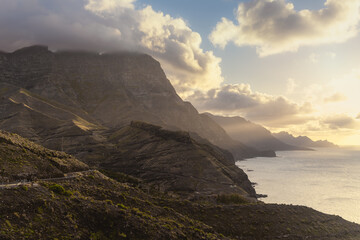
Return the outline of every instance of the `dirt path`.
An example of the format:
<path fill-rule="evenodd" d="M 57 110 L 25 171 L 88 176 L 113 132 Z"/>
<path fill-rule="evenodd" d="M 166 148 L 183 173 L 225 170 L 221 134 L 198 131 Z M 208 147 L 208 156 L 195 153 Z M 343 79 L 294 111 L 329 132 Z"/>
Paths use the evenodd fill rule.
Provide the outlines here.
<path fill-rule="evenodd" d="M 73 172 L 64 174 L 64 177 L 56 178 L 39 179 L 35 181 L 31 181 L 23 180 L 15 182 L 8 183 L 4 183 L 0 184 L 0 190 L 7 189 L 11 189 L 16 188 L 22 186 L 32 187 L 36 187 L 40 185 L 39 184 L 35 182 L 40 181 L 53 181 L 68 180 L 76 178 L 84 175 L 84 173 L 87 173 L 95 171 L 93 170 L 85 170 L 87 171 Z"/>

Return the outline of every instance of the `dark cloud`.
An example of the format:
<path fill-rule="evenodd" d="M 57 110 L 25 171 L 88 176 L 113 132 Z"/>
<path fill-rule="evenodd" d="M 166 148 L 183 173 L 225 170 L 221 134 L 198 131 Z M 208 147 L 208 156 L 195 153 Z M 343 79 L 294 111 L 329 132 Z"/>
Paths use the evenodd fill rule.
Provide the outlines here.
<path fill-rule="evenodd" d="M 327 125 L 332 129 L 357 129 L 359 126 L 359 122 L 353 118 L 349 116 L 345 115 L 335 115 L 324 119 L 322 122 L 322 123 Z"/>

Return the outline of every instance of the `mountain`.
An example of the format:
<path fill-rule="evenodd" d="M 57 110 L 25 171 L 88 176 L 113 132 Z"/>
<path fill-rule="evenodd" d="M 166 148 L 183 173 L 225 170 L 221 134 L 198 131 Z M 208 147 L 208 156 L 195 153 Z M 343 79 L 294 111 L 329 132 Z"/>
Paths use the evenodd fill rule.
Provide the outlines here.
<path fill-rule="evenodd" d="M 235 193 L 220 194 L 205 198 L 200 195 L 189 200 L 157 190 L 145 182 L 123 174 L 110 173 L 104 170 L 105 175 L 97 170 L 88 170 L 87 166 L 68 154 L 47 149 L 31 142 L 15 134 L 0 132 L 0 160 L 5 174 L 16 171 L 18 184 L 0 184 L 0 239 L 6 240 L 27 239 L 100 239 L 104 240 L 127 239 L 139 240 L 144 239 L 174 240 L 187 239 L 191 240 L 202 239 L 216 240 L 249 239 L 257 240 L 270 239 L 314 239 L 343 240 L 360 239 L 360 225 L 346 221 L 339 217 L 320 213 L 307 207 L 287 205 L 266 204 L 259 202 L 250 202 L 242 196 Z M 183 144 L 198 145 L 183 132 L 170 132 L 148 124 L 136 122 L 115 133 L 113 141 L 126 146 L 133 137 L 149 134 L 147 141 L 139 152 L 150 152 L 154 145 L 149 143 L 151 138 L 162 145 L 169 141 L 174 145 Z M 20 181 L 27 177 L 29 172 L 43 165 L 36 174 L 37 179 L 26 183 Z M 206 150 L 200 146 L 196 146 L 200 154 Z M 17 171 L 8 163 L 16 163 L 18 167 Z M 67 173 L 63 177 L 59 176 L 59 172 Z M 156 151 L 155 156 L 160 157 L 160 152 Z M 64 167 L 58 167 L 59 160 Z M 135 141 L 134 145 L 142 143 Z"/>
<path fill-rule="evenodd" d="M 254 123 L 245 119 L 241 117 L 226 117 L 213 115 L 210 113 L 204 113 L 207 115 L 222 127 L 227 133 L 230 137 L 243 143 L 249 146 L 254 147 L 260 150 L 288 151 L 289 150 L 310 150 L 305 147 L 301 145 L 294 144 L 290 144 L 284 141 L 278 139 L 273 136 L 271 132 L 262 126 Z"/>
<path fill-rule="evenodd" d="M 259 156 L 274 156 L 274 152 L 262 152 L 231 139 L 221 127 L 206 115 L 198 113 L 196 109 L 189 103 L 182 100 L 177 94 L 161 68 L 160 64 L 148 55 L 128 52 L 101 54 L 86 52 L 52 52 L 43 46 L 32 46 L 10 53 L 0 53 L 0 128 L 19 134 L 52 149 L 64 150 L 81 158 L 87 154 L 89 150 L 101 153 L 106 144 L 106 131 L 115 131 L 135 120 L 148 122 L 172 130 L 180 130 L 194 133 L 220 147 L 230 150 L 237 159 Z"/>
<path fill-rule="evenodd" d="M 278 139 L 286 143 L 299 146 L 310 148 L 319 148 L 323 147 L 330 148 L 334 148 L 338 147 L 338 146 L 326 140 L 312 141 L 309 137 L 305 136 L 300 136 L 296 137 L 286 132 L 278 132 L 280 133 L 276 133 L 272 134 Z"/>
<path fill-rule="evenodd" d="M 122 171 L 139 178 L 153 185 L 160 186 L 163 191 L 169 192 L 196 193 L 204 196 L 222 193 L 237 193 L 246 196 L 256 197 L 255 192 L 246 174 L 235 165 L 235 161 L 230 153 L 219 148 L 209 143 L 206 144 L 193 140 L 188 133 L 179 131 L 175 132 L 162 129 L 160 127 L 141 122 L 132 122 L 131 124 L 115 132 L 110 136 L 109 141 L 114 144 L 116 149 L 121 149 L 122 151 L 113 151 L 100 165 L 101 169 L 106 169 L 112 171 Z"/>

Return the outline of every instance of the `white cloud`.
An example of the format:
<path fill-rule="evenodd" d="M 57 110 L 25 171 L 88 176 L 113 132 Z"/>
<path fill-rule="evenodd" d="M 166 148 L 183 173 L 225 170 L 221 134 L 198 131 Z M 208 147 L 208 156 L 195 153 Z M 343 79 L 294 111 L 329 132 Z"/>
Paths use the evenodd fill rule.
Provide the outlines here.
<path fill-rule="evenodd" d="M 225 18 L 218 23 L 209 37 L 213 44 L 224 48 L 229 42 L 233 42 L 239 46 L 255 46 L 259 55 L 263 57 L 284 52 L 294 52 L 301 46 L 342 42 L 356 35 L 359 18 L 359 12 L 360 0 L 327 0 L 323 9 L 311 11 L 309 10 L 296 11 L 293 4 L 283 0 L 251 0 L 250 2 L 240 3 L 236 14 L 237 24 Z"/>
<path fill-rule="evenodd" d="M 299 86 L 298 85 L 294 79 L 293 78 L 289 78 L 286 83 L 286 92 L 287 94 L 291 94 L 294 93 L 295 89 Z"/>
<path fill-rule="evenodd" d="M 319 61 L 319 55 L 318 55 L 314 53 L 310 54 L 309 58 L 310 62 L 314 63 L 318 63 Z"/>
<path fill-rule="evenodd" d="M 312 107 L 310 103 L 306 103 L 302 105 L 296 104 L 285 98 L 280 96 L 273 96 L 251 91 L 250 85 L 244 84 L 237 84 L 233 85 L 225 85 L 220 88 L 212 89 L 206 93 L 198 92 L 187 98 L 201 111 L 207 111 L 223 115 L 239 115 L 251 120 L 265 125 L 269 127 L 273 127 L 305 123 L 310 119 L 309 114 L 312 113 Z"/>
<path fill-rule="evenodd" d="M 217 57 L 210 51 L 205 51 L 200 47 L 202 40 L 200 35 L 192 30 L 182 18 L 174 18 L 161 12 L 154 11 L 150 5 L 139 9 L 135 8 L 135 0 L 86 0 L 82 1 L 64 0 L 53 1 L 33 0 L 1 0 L 0 17 L 0 50 L 12 51 L 22 47 L 37 44 L 47 45 L 52 49 L 76 49 L 103 52 L 127 50 L 132 51 L 138 51 L 150 54 L 160 61 L 165 71 L 175 87 L 180 93 L 189 91 L 194 88 L 200 88 L 206 90 L 219 86 L 223 80 L 220 65 L 221 59 Z"/>
<path fill-rule="evenodd" d="M 335 59 L 337 56 L 337 54 L 333 52 L 328 52 L 327 55 L 329 57 L 332 59 Z"/>
<path fill-rule="evenodd" d="M 326 103 L 341 102 L 347 100 L 347 97 L 344 95 L 338 92 L 336 93 L 335 93 L 325 98 L 324 97 L 324 102 Z"/>
<path fill-rule="evenodd" d="M 134 9 L 134 5 L 132 4 L 136 1 L 134 0 L 89 0 L 88 4 L 86 6 L 85 4 L 85 9 L 95 12 L 111 12 L 115 10 L 116 9 L 120 9 L 125 8 Z"/>

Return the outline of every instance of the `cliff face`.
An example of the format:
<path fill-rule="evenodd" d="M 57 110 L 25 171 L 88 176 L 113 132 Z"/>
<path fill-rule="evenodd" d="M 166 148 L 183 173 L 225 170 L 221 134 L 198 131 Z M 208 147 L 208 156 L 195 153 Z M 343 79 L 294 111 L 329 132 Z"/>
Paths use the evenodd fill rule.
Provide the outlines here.
<path fill-rule="evenodd" d="M 289 150 L 308 150 L 305 146 L 294 143 L 294 145 L 290 143 L 284 142 L 274 137 L 271 132 L 262 126 L 249 121 L 241 117 L 228 117 L 216 116 L 209 113 L 205 113 L 224 129 L 230 137 L 252 147 L 255 147 L 260 150 L 288 151 Z"/>
<path fill-rule="evenodd" d="M 109 141 L 114 144 L 116 149 L 123 150 L 113 152 L 99 167 L 115 171 L 123 171 L 127 173 L 140 178 L 154 185 L 159 186 L 162 190 L 167 191 L 187 193 L 196 193 L 202 196 L 224 193 L 236 193 L 247 196 L 255 197 L 255 191 L 252 186 L 245 173 L 240 169 L 234 165 L 234 160 L 231 155 L 219 148 L 210 144 L 203 144 L 198 142 L 191 138 L 189 134 L 185 132 L 175 132 L 161 129 L 160 127 L 140 122 L 132 122 L 130 126 L 125 127 L 114 133 L 110 136 Z"/>
<path fill-rule="evenodd" d="M 92 145 L 102 139 L 100 132 L 105 129 L 117 129 L 128 124 L 133 120 L 143 121 L 162 126 L 169 129 L 193 132 L 219 146 L 230 150 L 238 158 L 252 157 L 265 154 L 243 145 L 231 139 L 221 127 L 206 116 L 198 114 L 197 110 L 189 103 L 182 101 L 166 77 L 159 63 L 147 55 L 134 53 L 100 54 L 81 52 L 64 52 L 52 53 L 46 47 L 36 46 L 22 49 L 12 53 L 0 53 L 0 127 L 7 130 L 14 131 L 33 140 L 40 142 L 48 147 L 58 149 L 62 148 L 73 153 L 81 151 L 76 145 L 76 141 Z"/>

